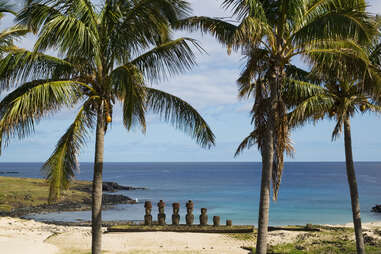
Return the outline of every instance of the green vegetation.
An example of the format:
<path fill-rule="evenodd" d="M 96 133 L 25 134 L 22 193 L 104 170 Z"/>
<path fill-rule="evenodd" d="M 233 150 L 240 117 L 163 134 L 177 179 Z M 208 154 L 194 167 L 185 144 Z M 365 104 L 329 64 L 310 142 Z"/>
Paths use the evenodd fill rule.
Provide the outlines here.
<path fill-rule="evenodd" d="M 315 226 L 320 228 L 321 232 L 304 232 L 298 235 L 295 242 L 276 245 L 274 246 L 270 246 L 267 252 L 269 254 L 347 254 L 351 254 L 356 253 L 356 247 L 353 235 L 354 231 L 352 228 L 332 227 L 323 227 Z M 378 239 L 367 236 L 366 239 L 365 249 L 367 254 L 377 254 L 381 253 L 381 240 L 379 237 Z M 240 240 L 254 242 L 256 235 L 255 233 L 247 233 L 245 234 L 227 234 L 227 236 Z M 255 254 L 255 248 L 245 247 L 245 249 L 252 249 Z M 373 230 L 376 235 L 378 230 Z M 298 228 L 303 229 L 303 226 Z"/>
<path fill-rule="evenodd" d="M 174 95 L 152 88 L 151 84 L 191 69 L 196 63 L 194 49 L 200 50 L 198 43 L 190 38 L 171 39 L 172 27 L 208 32 L 230 50 L 241 51 L 246 63 L 238 80 L 240 98 L 250 98 L 253 130 L 244 140 L 237 150 L 236 155 L 257 144 L 262 156 L 262 174 L 257 241 L 257 253 L 267 254 L 267 242 L 271 181 L 274 199 L 276 200 L 283 171 L 284 154 L 293 152 L 290 140 L 291 130 L 309 121 L 316 121 L 326 116 L 337 121 L 333 138 L 344 129 L 345 150 L 348 180 L 350 188 L 357 248 L 359 254 L 379 252 L 380 244 L 376 242 L 364 246 L 360 214 L 360 206 L 352 152 L 350 118 L 357 112 L 381 112 L 381 68 L 380 19 L 366 12 L 366 0 L 300 0 L 290 1 L 222 0 L 222 6 L 232 12 L 229 19 L 214 19 L 207 17 L 190 17 L 190 4 L 184 0 L 122 0 L 94 2 L 89 0 L 28 0 L 19 14 L 13 11 L 11 6 L 0 0 L 0 19 L 4 11 L 16 15 L 17 25 L 0 33 L 0 92 L 11 91 L 0 101 L 0 150 L 14 137 L 23 138 L 33 133 L 36 123 L 63 108 L 79 108 L 72 123 L 60 139 L 55 149 L 43 167 L 47 180 L 0 178 L 0 211 L 11 212 L 15 209 L 46 204 L 47 197 L 52 202 L 89 203 L 90 195 L 82 186 L 90 183 L 71 182 L 78 165 L 77 157 L 92 130 L 96 130 L 92 214 L 92 253 L 101 254 L 102 196 L 102 179 L 105 135 L 113 119 L 114 105 L 122 104 L 122 121 L 127 130 L 137 127 L 146 132 L 146 112 L 158 114 L 164 121 L 189 134 L 200 146 L 209 148 L 215 144 L 215 137 L 205 120 L 191 105 Z M 326 229 L 322 232 L 303 234 L 297 243 L 271 247 L 270 253 L 348 253 L 356 251 L 350 236 L 354 231 Z M 149 231 L 225 232 L 228 227 L 185 227 L 157 226 L 149 227 L 128 225 L 110 230 Z M 31 31 L 39 36 L 32 51 L 16 47 L 13 41 Z M 305 58 L 309 72 L 292 65 L 293 59 L 298 56 Z M 57 50 L 59 57 L 47 55 L 49 49 Z M 235 225 L 230 230 L 251 231 Z"/>
<path fill-rule="evenodd" d="M 25 178 L 5 177 L 0 177 L 0 212 L 11 212 L 13 209 L 44 205 L 48 203 L 49 188 L 47 182 L 42 179 Z M 60 203 L 66 202 L 70 202 L 82 204 L 87 203 L 91 200 L 91 193 L 85 191 L 85 189 L 89 188 L 91 183 L 83 181 L 73 181 L 71 189 L 64 192 L 60 201 Z"/>
<path fill-rule="evenodd" d="M 102 198 L 102 181 L 104 154 L 104 138 L 113 120 L 114 105 L 122 105 L 121 120 L 128 131 L 134 128 L 140 128 L 144 134 L 146 130 L 146 113 L 150 112 L 159 115 L 163 121 L 186 133 L 203 147 L 213 147 L 215 138 L 213 133 L 206 122 L 196 109 L 180 98 L 166 92 L 153 88 L 152 84 L 189 70 L 196 64 L 194 50 L 202 51 L 196 40 L 189 38 L 172 39 L 172 27 L 180 19 L 187 17 L 191 10 L 189 2 L 181 0 L 125 0 L 105 1 L 76 0 L 66 1 L 58 0 L 26 1 L 23 8 L 17 15 L 17 22 L 29 28 L 38 38 L 32 51 L 13 47 L 7 49 L 7 55 L 0 61 L 0 88 L 12 90 L 0 103 L 0 146 L 5 145 L 13 137 L 23 138 L 33 133 L 35 124 L 44 118 L 64 108 L 77 109 L 73 122 L 59 140 L 54 151 L 43 166 L 43 170 L 49 183 L 49 201 L 54 202 L 68 188 L 78 166 L 78 155 L 81 149 L 87 142 L 91 131 L 95 129 L 95 151 L 92 196 L 92 254 L 101 254 Z M 50 49 L 60 52 L 59 58 L 45 53 Z"/>
<path fill-rule="evenodd" d="M 292 124 L 289 120 L 288 113 L 303 99 L 303 95 L 296 96 L 295 101 L 289 98 L 288 88 L 292 83 L 297 84 L 303 83 L 312 79 L 308 72 L 293 65 L 293 59 L 298 56 L 304 58 L 309 65 L 308 69 L 331 70 L 332 61 L 326 61 L 329 58 L 339 62 L 340 68 L 345 69 L 344 73 L 356 73 L 354 79 L 360 82 L 362 77 L 367 81 L 361 83 L 361 88 L 369 87 L 369 83 L 375 81 L 379 75 L 380 66 L 371 71 L 369 56 L 357 51 L 363 46 L 369 47 L 370 43 L 379 35 L 377 30 L 379 24 L 366 11 L 366 2 L 362 0 L 296 0 L 292 1 L 224 0 L 221 6 L 232 13 L 232 17 L 227 20 L 207 17 L 192 17 L 181 22 L 179 27 L 190 30 L 200 30 L 211 34 L 230 50 L 241 51 L 244 61 L 244 66 L 237 81 L 240 97 L 249 99 L 253 105 L 251 109 L 253 130 L 243 141 L 237 150 L 236 155 L 240 154 L 243 150 L 256 146 L 261 153 L 262 159 L 262 175 L 258 225 L 257 253 L 265 254 L 267 249 L 267 232 L 269 221 L 270 188 L 273 190 L 273 197 L 276 201 L 283 171 L 284 154 L 292 154 L 293 150 L 290 138 L 292 129 L 303 124 Z M 350 185 L 358 249 L 358 253 L 364 254 L 361 236 L 361 224 L 356 182 L 354 175 L 354 166 L 349 164 L 352 156 L 347 143 L 346 148 L 348 175 Z M 343 56 L 347 57 L 350 61 L 348 65 L 340 61 Z M 363 67 L 362 69 L 351 68 L 351 64 Z M 325 81 L 321 78 L 316 84 L 320 84 Z M 326 62 L 322 65 L 318 58 Z M 368 105 L 363 101 L 362 108 Z M 342 116 L 346 116 L 348 112 L 343 112 Z M 336 84 L 335 88 L 340 89 Z"/>

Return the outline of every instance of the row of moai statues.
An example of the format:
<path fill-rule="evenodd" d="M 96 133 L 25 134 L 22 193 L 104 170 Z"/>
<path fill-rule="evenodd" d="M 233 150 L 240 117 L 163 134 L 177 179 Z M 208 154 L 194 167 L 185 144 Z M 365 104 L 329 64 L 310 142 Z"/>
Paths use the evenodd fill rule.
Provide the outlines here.
<path fill-rule="evenodd" d="M 193 216 L 194 204 L 190 199 L 186 204 L 187 213 L 186 216 L 186 225 L 193 225 L 194 221 L 194 214 Z M 157 204 L 159 212 L 158 215 L 158 225 L 166 225 L 166 215 L 164 210 L 166 204 L 161 199 L 160 202 Z M 152 201 L 146 201 L 144 206 L 145 208 L 144 225 L 152 225 L 152 214 L 151 216 L 152 208 Z M 179 225 L 180 221 L 180 214 L 179 216 L 180 204 L 178 203 L 173 203 L 172 206 L 173 210 L 172 221 L 172 225 Z M 208 217 L 206 208 L 201 208 L 201 214 L 199 217 L 201 227 L 202 226 L 208 225 Z M 220 216 L 213 216 L 213 226 L 220 226 Z M 232 221 L 227 219 L 226 224 L 228 226 L 232 226 Z"/>

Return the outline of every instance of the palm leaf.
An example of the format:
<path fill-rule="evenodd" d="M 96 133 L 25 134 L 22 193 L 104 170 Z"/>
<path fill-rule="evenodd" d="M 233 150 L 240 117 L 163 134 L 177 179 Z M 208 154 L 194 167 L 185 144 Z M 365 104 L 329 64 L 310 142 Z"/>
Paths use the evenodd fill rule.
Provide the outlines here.
<path fill-rule="evenodd" d="M 39 33 L 38 39 L 34 47 L 34 51 L 44 51 L 48 49 L 58 49 L 64 56 L 69 50 L 71 53 L 76 52 L 76 55 L 94 55 L 97 50 L 98 45 L 97 41 L 99 36 L 97 32 L 96 21 L 93 17 L 94 13 L 89 8 L 89 2 L 84 0 L 56 1 L 47 0 L 45 1 L 31 1 L 19 14 L 17 18 L 20 24 L 26 25 L 34 31 Z"/>
<path fill-rule="evenodd" d="M 195 64 L 195 55 L 190 46 L 191 43 L 197 49 L 201 50 L 200 46 L 195 40 L 188 38 L 180 38 L 173 41 L 167 42 L 157 47 L 146 53 L 139 56 L 129 63 L 137 66 L 140 71 L 150 80 L 158 80 L 181 73 L 192 68 Z"/>
<path fill-rule="evenodd" d="M 175 27 L 178 29 L 186 30 L 190 32 L 199 31 L 204 33 L 208 33 L 215 37 L 218 41 L 225 45 L 230 43 L 233 41 L 235 33 L 237 29 L 237 26 L 228 22 L 227 22 L 222 19 L 205 17 L 203 16 L 196 16 L 177 21 Z"/>
<path fill-rule="evenodd" d="M 72 107 L 81 98 L 81 93 L 76 83 L 72 81 L 60 81 L 36 80 L 25 84 L 16 89 L 5 97 L 0 103 L 0 143 L 6 145 L 11 137 L 23 138 L 31 134 L 34 130 L 34 124 L 44 117 L 65 107 Z"/>
<path fill-rule="evenodd" d="M 129 130 L 138 124 L 142 127 L 142 131 L 145 132 L 146 128 L 145 114 L 146 110 L 146 91 L 144 85 L 144 80 L 143 76 L 139 70 L 133 65 L 129 65 L 125 66 L 122 66 L 113 71 L 111 76 L 114 89 L 116 96 L 122 101 L 123 105 L 123 122 L 125 127 Z"/>
<path fill-rule="evenodd" d="M 259 145 L 258 140 L 260 136 L 259 135 L 258 130 L 255 130 L 249 134 L 240 144 L 236 150 L 235 154 L 234 156 L 236 157 L 243 153 L 245 150 L 249 150 L 252 146 L 257 145 L 255 144 Z"/>
<path fill-rule="evenodd" d="M 9 47 L 13 46 L 15 41 L 19 39 L 22 35 L 23 36 L 29 32 L 30 31 L 26 28 L 22 26 L 17 26 L 17 25 L 10 28 L 8 28 L 4 30 L 0 33 L 0 50 L 3 51 L 7 51 Z"/>
<path fill-rule="evenodd" d="M 79 170 L 79 166 L 77 158 L 81 147 L 87 142 L 88 129 L 93 129 L 95 114 L 89 109 L 89 100 L 80 110 L 72 124 L 58 142 L 54 151 L 47 161 L 43 165 L 41 170 L 45 175 L 50 187 L 49 190 L 49 202 L 57 201 L 61 197 L 61 192 L 69 187 L 69 184 L 74 176 L 75 172 Z"/>
<path fill-rule="evenodd" d="M 14 6 L 8 3 L 10 1 L 0 1 L 0 18 L 2 17 L 3 13 L 10 13 L 14 15 L 16 15 L 16 12 L 12 9 L 14 9 Z"/>
<path fill-rule="evenodd" d="M 69 62 L 56 57 L 37 52 L 33 52 L 23 49 L 15 47 L 8 48 L 7 56 L 0 60 L 0 86 L 3 90 L 13 86 L 17 86 L 19 82 L 24 82 L 25 80 L 46 79 L 56 78 L 54 74 L 59 70 L 64 70 L 73 72 L 74 66 Z"/>
<path fill-rule="evenodd" d="M 178 129 L 179 129 L 190 135 L 199 144 L 203 147 L 207 147 L 209 148 L 215 144 L 215 136 L 206 122 L 198 112 L 190 105 L 186 102 L 177 97 L 159 90 L 151 88 L 146 88 L 147 94 L 147 110 L 149 110 L 160 115 L 165 121 L 169 122 Z"/>
<path fill-rule="evenodd" d="M 322 39 L 353 39 L 357 41 L 366 42 L 371 41 L 372 37 L 376 32 L 374 25 L 368 15 L 364 10 L 365 6 L 364 1 L 349 0 L 344 1 L 340 0 L 321 0 L 323 1 L 318 1 L 307 10 L 305 18 L 296 27 L 295 31 L 292 36 L 294 43 L 297 45 L 305 44 L 305 42 Z"/>

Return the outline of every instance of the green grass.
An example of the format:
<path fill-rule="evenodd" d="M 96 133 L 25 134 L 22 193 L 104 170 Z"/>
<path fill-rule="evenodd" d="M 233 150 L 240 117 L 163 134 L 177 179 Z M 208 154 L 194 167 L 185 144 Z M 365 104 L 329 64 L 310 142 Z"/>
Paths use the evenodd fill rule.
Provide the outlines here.
<path fill-rule="evenodd" d="M 274 246 L 270 246 L 268 250 L 268 254 L 356 254 L 356 245 L 353 239 L 354 237 L 354 231 L 352 228 L 334 227 L 320 227 L 321 232 L 309 232 L 301 233 L 293 243 L 282 244 Z M 381 254 L 381 240 L 373 239 L 371 243 L 366 243 L 366 254 Z M 250 240 L 250 236 L 242 236 L 238 238 L 236 236 L 228 235 L 236 239 L 245 240 Z M 253 244 L 255 244 L 255 236 L 252 236 Z M 374 231 L 374 233 L 378 233 L 380 229 Z M 255 248 L 252 248 L 252 252 L 255 253 Z"/>
<path fill-rule="evenodd" d="M 313 244 L 316 246 L 310 245 L 303 246 L 303 244 L 286 244 L 274 246 L 269 249 L 268 253 L 271 254 L 323 254 L 321 253 L 328 254 L 356 254 L 356 247 L 353 241 L 344 242 L 338 241 L 322 242 Z M 381 254 L 381 246 L 366 246 L 366 253 L 371 254 Z"/>
<path fill-rule="evenodd" d="M 256 239 L 256 233 L 238 233 L 240 234 L 230 233 L 232 234 L 228 234 L 226 235 L 236 240 L 247 241 L 253 241 L 253 243 Z"/>
<path fill-rule="evenodd" d="M 0 212 L 9 212 L 16 208 L 20 208 L 43 205 L 43 204 L 47 204 L 49 187 L 46 181 L 42 179 L 23 178 L 7 177 L 0 177 Z M 91 185 L 89 182 L 79 181 L 74 181 L 70 189 L 64 192 L 60 201 L 61 202 L 67 201 L 79 203 L 84 203 L 85 200 L 91 200 L 91 194 L 83 190 Z"/>

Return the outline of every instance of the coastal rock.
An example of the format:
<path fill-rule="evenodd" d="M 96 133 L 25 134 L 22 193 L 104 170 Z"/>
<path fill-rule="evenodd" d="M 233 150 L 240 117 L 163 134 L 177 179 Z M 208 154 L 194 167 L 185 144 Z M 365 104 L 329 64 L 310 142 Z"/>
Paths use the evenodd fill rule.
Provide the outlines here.
<path fill-rule="evenodd" d="M 104 194 L 102 200 L 104 205 L 124 204 L 130 203 L 134 203 L 137 201 L 132 200 L 130 197 L 122 195 L 114 195 Z"/>
<path fill-rule="evenodd" d="M 372 212 L 381 213 L 381 205 L 377 205 L 372 208 Z"/>
<path fill-rule="evenodd" d="M 103 190 L 103 191 L 108 192 L 116 192 L 120 190 L 144 190 L 147 188 L 141 187 L 137 187 L 127 186 L 119 185 L 118 183 L 114 182 L 103 182 L 102 186 Z"/>
<path fill-rule="evenodd" d="M 13 174 L 19 174 L 19 172 L 15 171 L 0 171 L 0 175 Z"/>

